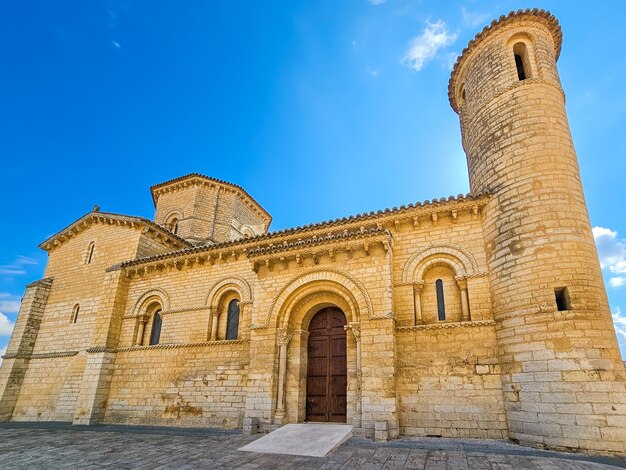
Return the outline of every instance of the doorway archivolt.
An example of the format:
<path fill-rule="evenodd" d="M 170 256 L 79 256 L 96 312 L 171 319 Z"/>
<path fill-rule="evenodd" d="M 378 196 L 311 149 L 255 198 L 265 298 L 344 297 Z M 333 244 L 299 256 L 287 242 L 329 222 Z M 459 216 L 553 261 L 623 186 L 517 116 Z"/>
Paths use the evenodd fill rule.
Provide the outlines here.
<path fill-rule="evenodd" d="M 307 387 L 309 351 L 309 339 L 311 320 L 322 311 L 340 312 L 345 318 L 346 331 L 345 342 L 345 357 L 337 360 L 344 362 L 346 380 L 346 423 L 360 426 L 360 360 L 360 312 L 359 304 L 361 303 L 347 287 L 330 280 L 317 280 L 305 284 L 292 291 L 280 308 L 277 320 L 278 332 L 277 350 L 279 358 L 276 379 L 275 423 L 304 422 L 307 418 Z"/>

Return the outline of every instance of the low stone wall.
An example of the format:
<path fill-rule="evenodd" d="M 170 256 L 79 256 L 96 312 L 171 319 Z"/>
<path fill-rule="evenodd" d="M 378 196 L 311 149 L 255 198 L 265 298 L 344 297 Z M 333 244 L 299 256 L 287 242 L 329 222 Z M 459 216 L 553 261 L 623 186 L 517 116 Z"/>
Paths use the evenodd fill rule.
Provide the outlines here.
<path fill-rule="evenodd" d="M 247 379 L 249 360 L 248 356 L 249 342 L 239 341 L 204 343 L 196 345 L 163 345 L 122 349 L 118 350 L 104 422 L 115 423 L 178 426 L 212 426 L 231 429 L 241 428 L 245 405 L 245 387 Z"/>
<path fill-rule="evenodd" d="M 74 417 L 75 408 L 78 397 L 86 359 L 84 355 L 41 355 L 44 357 L 34 357 L 30 359 L 19 396 L 12 417 L 12 421 L 62 421 L 71 422 Z"/>
<path fill-rule="evenodd" d="M 503 439 L 508 437 L 498 362 L 496 356 L 496 345 L 495 330 L 491 321 L 421 326 L 410 328 L 398 328 L 397 341 L 397 384 L 398 390 L 400 431 L 401 435 L 416 436 L 487 438 Z"/>

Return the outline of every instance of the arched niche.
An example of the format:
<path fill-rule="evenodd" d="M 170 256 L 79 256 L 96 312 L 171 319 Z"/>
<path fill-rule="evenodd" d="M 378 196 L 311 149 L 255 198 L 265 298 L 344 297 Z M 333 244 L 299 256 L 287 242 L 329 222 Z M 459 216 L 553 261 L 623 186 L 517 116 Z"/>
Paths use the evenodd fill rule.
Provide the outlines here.
<path fill-rule="evenodd" d="M 158 320 L 163 321 L 162 312 L 170 309 L 170 305 L 169 298 L 165 291 L 161 289 L 153 289 L 143 294 L 135 304 L 133 310 L 133 315 L 136 319 L 133 334 L 133 344 L 141 346 L 149 345 L 155 319 L 155 315 L 159 315 Z M 161 323 L 159 332 L 161 332 L 163 327 Z M 159 340 L 162 334 L 159 333 Z"/>
<path fill-rule="evenodd" d="M 447 244 L 439 244 L 426 247 L 413 254 L 404 265 L 402 280 L 404 285 L 413 285 L 414 307 L 414 324 L 427 324 L 439 322 L 470 321 L 469 298 L 467 283 L 467 277 L 477 274 L 478 270 L 476 261 L 469 251 L 461 247 Z M 438 281 L 440 285 L 438 294 Z"/>
<path fill-rule="evenodd" d="M 247 329 L 243 325 L 249 323 L 249 318 L 244 323 L 244 307 L 252 303 L 252 291 L 247 281 L 240 277 L 234 276 L 225 278 L 219 281 L 212 287 L 207 296 L 205 303 L 209 309 L 210 316 L 207 323 L 208 328 L 207 333 L 207 338 L 212 341 L 225 339 L 226 335 L 228 319 L 228 308 L 233 300 L 237 300 L 239 309 L 238 317 L 239 329 L 240 334 L 247 333 Z"/>

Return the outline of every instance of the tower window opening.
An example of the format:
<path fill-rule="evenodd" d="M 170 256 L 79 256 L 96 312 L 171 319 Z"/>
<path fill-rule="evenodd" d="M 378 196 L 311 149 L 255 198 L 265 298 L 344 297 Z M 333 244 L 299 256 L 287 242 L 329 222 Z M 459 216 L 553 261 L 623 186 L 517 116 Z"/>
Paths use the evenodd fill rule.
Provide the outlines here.
<path fill-rule="evenodd" d="M 567 311 L 571 309 L 571 305 L 569 293 L 567 287 L 562 287 L 558 288 L 555 288 L 555 295 L 557 307 L 558 311 Z"/>
<path fill-rule="evenodd" d="M 78 319 L 80 308 L 79 304 L 76 304 L 73 309 L 71 318 L 71 322 L 76 324 Z"/>
<path fill-rule="evenodd" d="M 238 338 L 239 316 L 240 312 L 239 303 L 238 299 L 234 299 L 229 303 L 228 308 L 226 334 L 226 340 L 235 340 Z"/>
<path fill-rule="evenodd" d="M 91 242 L 88 248 L 87 260 L 87 264 L 91 264 L 91 263 L 93 260 L 95 247 L 95 243 L 93 242 Z"/>
<path fill-rule="evenodd" d="M 149 345 L 158 345 L 160 341 L 162 322 L 161 310 L 157 310 L 154 315 L 151 333 L 149 341 Z"/>
<path fill-rule="evenodd" d="M 437 305 L 438 313 L 438 321 L 445 321 L 445 306 L 444 297 L 443 282 L 441 279 L 437 279 L 435 284 L 436 286 Z"/>
<path fill-rule="evenodd" d="M 518 54 L 514 54 L 517 71 L 518 77 L 520 81 L 525 80 L 526 78 L 523 61 L 522 57 Z"/>
<path fill-rule="evenodd" d="M 167 227 L 172 233 L 177 234 L 178 230 L 178 218 L 174 217 L 170 219 L 166 224 Z"/>
<path fill-rule="evenodd" d="M 531 69 L 529 61 L 528 53 L 526 44 L 523 42 L 519 42 L 514 45 L 513 50 L 517 74 L 519 81 L 525 80 L 531 77 Z"/>

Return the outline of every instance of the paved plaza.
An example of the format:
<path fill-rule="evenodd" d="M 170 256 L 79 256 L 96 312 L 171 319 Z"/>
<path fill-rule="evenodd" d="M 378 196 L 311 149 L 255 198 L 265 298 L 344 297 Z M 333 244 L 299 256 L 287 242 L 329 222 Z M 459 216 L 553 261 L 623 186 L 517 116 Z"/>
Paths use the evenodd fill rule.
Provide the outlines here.
<path fill-rule="evenodd" d="M 63 423 L 1 423 L 0 428 L 0 468 L 5 469 L 158 469 L 364 469 L 508 469 L 573 470 L 615 468 L 626 468 L 626 460 L 544 451 L 517 446 L 508 442 L 496 441 L 424 438 L 404 438 L 382 444 L 353 438 L 325 458 L 286 456 L 238 451 L 237 449 L 262 436 L 245 436 L 238 432 L 209 429 L 192 429 L 119 426 L 72 427 Z"/>

